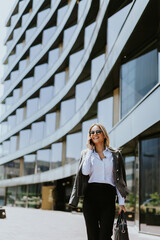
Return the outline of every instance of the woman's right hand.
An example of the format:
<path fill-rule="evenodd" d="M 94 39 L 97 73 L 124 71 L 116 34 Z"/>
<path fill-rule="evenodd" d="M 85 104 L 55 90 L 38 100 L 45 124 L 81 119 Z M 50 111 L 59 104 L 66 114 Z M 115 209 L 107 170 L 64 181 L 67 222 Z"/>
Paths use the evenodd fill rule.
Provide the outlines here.
<path fill-rule="evenodd" d="M 87 144 L 86 145 L 88 149 L 93 150 L 93 143 L 91 143 L 91 138 L 88 134 Z"/>

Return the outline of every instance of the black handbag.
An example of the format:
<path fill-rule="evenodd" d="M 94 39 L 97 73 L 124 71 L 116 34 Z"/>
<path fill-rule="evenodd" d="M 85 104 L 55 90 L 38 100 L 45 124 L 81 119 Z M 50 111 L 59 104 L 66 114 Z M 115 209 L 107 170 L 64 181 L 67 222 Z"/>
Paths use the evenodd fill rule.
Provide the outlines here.
<path fill-rule="evenodd" d="M 123 210 L 122 210 L 118 217 L 116 225 L 114 229 L 114 240 L 129 240 L 128 228 L 127 225 L 126 216 Z"/>

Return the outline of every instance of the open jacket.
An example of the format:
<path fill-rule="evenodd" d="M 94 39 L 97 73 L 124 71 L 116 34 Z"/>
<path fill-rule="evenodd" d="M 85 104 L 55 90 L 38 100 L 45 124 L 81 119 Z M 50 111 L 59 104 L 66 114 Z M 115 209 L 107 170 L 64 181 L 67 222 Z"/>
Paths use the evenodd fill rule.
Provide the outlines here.
<path fill-rule="evenodd" d="M 85 191 L 87 187 L 89 178 L 89 175 L 86 175 L 88 176 L 82 174 L 82 165 L 85 159 L 85 155 L 86 155 L 88 149 L 86 149 L 81 152 L 81 158 L 79 164 L 78 170 L 73 187 L 69 202 L 69 205 L 72 207 L 77 207 L 79 201 L 79 197 L 84 197 Z M 112 152 L 113 158 L 113 174 L 115 186 L 116 186 L 122 196 L 122 197 L 126 198 L 128 191 L 126 183 L 126 175 L 125 171 L 124 164 L 121 153 L 117 149 L 117 151 Z"/>

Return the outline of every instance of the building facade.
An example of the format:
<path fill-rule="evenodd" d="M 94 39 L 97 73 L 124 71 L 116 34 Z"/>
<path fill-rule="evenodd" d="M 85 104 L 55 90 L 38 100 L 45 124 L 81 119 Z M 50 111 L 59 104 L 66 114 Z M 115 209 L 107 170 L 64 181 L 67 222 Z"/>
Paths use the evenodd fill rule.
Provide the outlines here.
<path fill-rule="evenodd" d="M 68 202 L 77 168 L 81 150 L 85 148 L 88 130 L 91 124 L 99 122 L 105 126 L 110 136 L 111 146 L 122 149 L 126 168 L 128 186 L 130 193 L 126 201 L 126 207 L 128 211 L 128 219 L 134 221 L 141 231 L 160 235 L 160 85 L 160 57 L 159 50 L 160 42 L 159 35 L 160 5 L 158 0 L 80 0 L 16 0 L 13 8 L 5 23 L 8 28 L 5 40 L 7 51 L 4 57 L 5 72 L 1 82 L 5 88 L 0 100 L 0 198 L 1 204 L 26 207 L 32 207 L 46 209 L 69 210 Z"/>

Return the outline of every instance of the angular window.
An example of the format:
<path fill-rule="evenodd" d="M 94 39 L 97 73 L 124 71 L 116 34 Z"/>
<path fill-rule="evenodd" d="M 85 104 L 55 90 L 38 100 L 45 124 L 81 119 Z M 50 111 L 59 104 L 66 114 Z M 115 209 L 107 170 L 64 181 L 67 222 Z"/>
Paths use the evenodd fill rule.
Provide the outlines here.
<path fill-rule="evenodd" d="M 81 146 L 82 142 L 82 133 L 80 132 L 81 133 L 76 133 L 67 135 L 66 142 L 66 163 L 72 162 L 76 160 L 79 160 L 80 158 L 81 151 L 82 145 Z"/>
<path fill-rule="evenodd" d="M 23 78 L 22 87 L 22 93 L 23 95 L 29 91 L 32 87 L 33 86 L 34 78 L 32 77 L 24 79 Z"/>
<path fill-rule="evenodd" d="M 48 136 L 54 133 L 56 129 L 56 113 L 48 113 L 50 114 L 46 114 L 45 121 L 45 136 Z"/>
<path fill-rule="evenodd" d="M 13 35 L 13 39 L 15 40 L 19 34 L 22 28 L 20 27 L 15 29 L 14 28 Z"/>
<path fill-rule="evenodd" d="M 52 37 L 54 34 L 56 30 L 56 29 L 55 25 L 54 27 L 48 28 L 43 31 L 42 40 L 43 46 L 45 46 Z"/>
<path fill-rule="evenodd" d="M 63 40 L 63 49 L 67 46 L 71 38 L 75 31 L 77 25 L 75 25 L 69 28 L 64 31 Z"/>
<path fill-rule="evenodd" d="M 45 106 L 48 102 L 52 100 L 54 93 L 54 88 L 53 86 L 49 86 L 47 87 L 41 88 L 40 91 L 40 107 L 41 107 Z"/>
<path fill-rule="evenodd" d="M 84 50 L 82 50 L 73 54 L 69 57 L 69 76 L 70 78 L 76 69 L 77 69 L 78 65 L 79 65 L 84 53 Z"/>
<path fill-rule="evenodd" d="M 133 3 L 131 3 L 113 15 L 108 19 L 107 34 L 107 55 L 110 52 L 117 38 L 123 24 L 126 18 Z"/>
<path fill-rule="evenodd" d="M 22 122 L 24 118 L 24 108 L 18 108 L 16 111 L 16 124 L 18 124 Z"/>
<path fill-rule="evenodd" d="M 41 122 L 37 122 L 32 124 L 32 131 L 31 129 L 32 134 L 31 139 L 31 143 L 35 143 L 41 140 L 44 136 L 44 123 L 42 120 Z"/>
<path fill-rule="evenodd" d="M 16 57 L 16 56 L 17 55 L 13 54 L 9 56 L 8 59 L 8 66 L 10 67 L 13 63 Z"/>
<path fill-rule="evenodd" d="M 12 153 L 16 152 L 17 148 L 17 136 L 12 136 L 10 139 L 10 153 Z"/>
<path fill-rule="evenodd" d="M 30 14 L 30 13 L 27 13 L 23 15 L 22 18 L 22 28 L 26 23 L 29 18 Z"/>
<path fill-rule="evenodd" d="M 92 36 L 94 30 L 96 25 L 96 22 L 95 22 L 91 24 L 85 28 L 84 42 L 85 50 L 87 48 Z"/>
<path fill-rule="evenodd" d="M 6 110 L 8 110 L 13 104 L 13 97 L 7 97 L 5 102 L 6 106 Z"/>
<path fill-rule="evenodd" d="M 58 8 L 57 17 L 57 26 L 61 23 L 63 19 L 68 8 L 68 5 L 63 7 L 59 9 Z"/>
<path fill-rule="evenodd" d="M 31 134 L 31 130 L 29 129 L 25 130 L 20 131 L 19 138 L 19 149 L 21 149 L 27 147 L 30 143 Z"/>
<path fill-rule="evenodd" d="M 59 57 L 59 48 L 55 49 L 54 49 L 50 51 L 49 50 L 48 57 L 48 63 L 50 69 L 54 64 L 55 64 Z"/>
<path fill-rule="evenodd" d="M 55 95 L 62 89 L 63 89 L 63 88 L 65 85 L 66 73 L 65 72 L 61 72 L 61 73 L 56 74 L 54 80 L 54 87 L 55 87 L 54 91 Z"/>
<path fill-rule="evenodd" d="M 3 156 L 8 155 L 10 152 L 10 141 L 4 141 L 2 144 L 2 152 Z"/>
<path fill-rule="evenodd" d="M 158 83 L 158 57 L 157 50 L 154 50 L 150 52 L 131 61 L 121 66 L 121 117 L 125 116 L 149 91 Z"/>
<path fill-rule="evenodd" d="M 50 7 L 49 9 L 45 9 L 45 10 L 39 12 L 37 16 L 37 25 L 38 27 L 42 24 L 49 13 L 50 11 Z"/>
<path fill-rule="evenodd" d="M 31 63 L 40 52 L 42 48 L 42 44 L 37 44 L 39 45 L 36 45 L 30 48 L 29 55 L 29 59 Z"/>
<path fill-rule="evenodd" d="M 36 155 L 34 154 L 28 154 L 30 155 L 25 155 L 24 158 L 24 175 L 30 175 L 35 173 L 35 163 Z"/>
<path fill-rule="evenodd" d="M 86 100 L 89 95 L 89 94 L 91 90 L 91 80 L 87 81 L 86 81 L 82 83 L 76 85 L 76 95 L 75 93 L 76 99 L 76 111 L 81 107 Z"/>
<path fill-rule="evenodd" d="M 91 119 L 93 120 L 89 120 L 82 123 L 82 149 L 86 149 L 86 144 L 89 131 L 89 129 L 91 126 L 92 125 L 96 123 L 97 123 L 97 119 Z"/>
<path fill-rule="evenodd" d="M 13 103 L 15 103 L 19 100 L 21 92 L 20 88 L 16 88 L 18 89 L 14 89 L 13 94 Z"/>
<path fill-rule="evenodd" d="M 160 136 L 157 137 L 143 140 L 140 143 L 140 227 L 141 231 L 149 232 L 152 233 L 156 234 L 160 234 Z"/>
<path fill-rule="evenodd" d="M 28 43 L 34 34 L 34 32 L 35 32 L 37 28 L 36 27 L 28 29 L 25 33 L 25 39 L 26 45 Z"/>
<path fill-rule="evenodd" d="M 15 127 L 16 123 L 16 116 L 14 115 L 10 116 L 8 118 L 8 130 L 11 130 Z"/>
<path fill-rule="evenodd" d="M 91 63 L 91 74 L 92 86 L 94 85 L 101 71 L 104 66 L 105 62 L 105 54 L 103 54 L 93 59 Z"/>
<path fill-rule="evenodd" d="M 62 156 L 63 144 L 61 143 L 54 143 L 53 145 L 52 143 L 51 152 L 51 167 L 52 169 L 58 167 L 62 165 Z"/>
<path fill-rule="evenodd" d="M 51 151 L 50 149 L 43 149 L 45 150 L 41 150 L 37 151 L 37 171 L 38 173 L 42 172 L 47 171 L 50 169 L 50 165 Z"/>
<path fill-rule="evenodd" d="M 11 80 L 7 80 L 7 82 L 5 79 L 4 84 L 4 92 L 5 92 L 9 89 L 11 84 Z"/>
<path fill-rule="evenodd" d="M 23 49 L 24 44 L 22 43 L 20 43 L 16 45 L 16 57 L 19 56 Z"/>
<path fill-rule="evenodd" d="M 35 82 L 39 81 L 43 76 L 44 78 L 44 76 L 46 73 L 48 68 L 48 64 L 43 64 L 36 66 L 34 70 L 34 80 Z"/>
<path fill-rule="evenodd" d="M 21 160 L 18 159 L 14 160 L 5 164 L 4 167 L 5 165 L 5 179 L 10 179 L 15 177 L 19 177 L 20 173 L 20 161 Z M 12 203 L 15 203 L 15 199 L 16 198 L 12 199 Z"/>
<path fill-rule="evenodd" d="M 19 74 L 19 70 L 14 70 L 16 71 L 12 71 L 10 75 L 10 79 L 12 83 L 16 80 L 17 80 Z"/>
<path fill-rule="evenodd" d="M 6 134 L 8 130 L 8 123 L 9 122 L 5 121 L 1 123 L 1 132 L 2 136 Z"/>
<path fill-rule="evenodd" d="M 40 98 L 32 98 L 34 99 L 29 99 L 27 102 L 27 112 L 26 116 L 29 117 L 31 116 L 38 111 L 39 99 Z"/>
<path fill-rule="evenodd" d="M 21 60 L 19 63 L 19 74 L 20 74 L 26 69 L 27 65 L 27 59 L 23 59 L 25 60 Z"/>
<path fill-rule="evenodd" d="M 61 102 L 61 106 L 60 117 L 60 126 L 63 126 L 66 122 L 72 118 L 75 113 L 75 99 L 71 99 L 69 100 L 68 100 Z"/>
<path fill-rule="evenodd" d="M 84 13 L 86 4 L 87 4 L 87 0 L 83 0 L 79 2 L 78 7 L 78 21 L 79 21 L 83 14 Z"/>
<path fill-rule="evenodd" d="M 108 98 L 104 100 L 98 102 L 98 122 L 105 126 L 105 127 L 108 133 L 112 128 L 113 126 L 113 97 L 109 97 L 111 98 Z"/>

